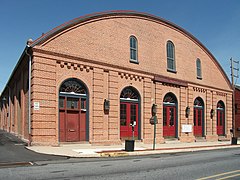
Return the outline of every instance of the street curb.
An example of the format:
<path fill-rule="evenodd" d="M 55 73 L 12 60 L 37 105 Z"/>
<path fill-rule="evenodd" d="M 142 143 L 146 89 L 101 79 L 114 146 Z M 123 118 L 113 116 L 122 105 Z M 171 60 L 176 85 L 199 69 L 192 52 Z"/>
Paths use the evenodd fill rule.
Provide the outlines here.
<path fill-rule="evenodd" d="M 31 166 L 35 164 L 31 162 L 14 162 L 12 163 L 0 163 L 0 168 L 5 167 L 10 167 L 15 166 L 13 167 L 20 166 Z"/>
<path fill-rule="evenodd" d="M 105 151 L 97 152 L 100 156 L 101 157 L 118 157 L 131 156 L 144 155 L 163 154 L 171 153 L 190 152 L 201 151 L 212 150 L 228 148 L 233 148 L 240 147 L 239 145 L 215 145 L 211 146 L 197 146 L 187 147 L 169 148 L 160 148 L 153 150 L 154 149 L 137 150 L 130 152 L 124 151 L 126 150 L 112 151 Z"/>

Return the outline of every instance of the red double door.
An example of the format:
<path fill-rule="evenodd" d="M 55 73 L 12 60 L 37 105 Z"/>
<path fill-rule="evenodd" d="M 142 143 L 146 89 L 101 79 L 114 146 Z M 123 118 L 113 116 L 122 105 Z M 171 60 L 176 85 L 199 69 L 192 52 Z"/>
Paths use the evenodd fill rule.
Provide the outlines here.
<path fill-rule="evenodd" d="M 217 110 L 217 135 L 224 135 L 225 132 L 224 131 L 225 117 L 224 110 Z"/>
<path fill-rule="evenodd" d="M 138 139 L 138 129 L 139 125 L 138 118 L 138 103 L 132 102 L 121 102 L 120 105 L 120 138 L 123 139 L 132 139 L 133 135 L 132 126 L 130 125 L 135 124 L 134 129 L 134 139 Z"/>
<path fill-rule="evenodd" d="M 176 107 L 174 106 L 164 106 L 163 109 L 163 136 L 166 137 L 176 137 L 176 126 L 177 128 L 176 119 Z"/>
<path fill-rule="evenodd" d="M 59 102 L 59 108 L 60 124 L 59 129 L 60 127 L 60 142 L 69 142 L 86 141 L 86 98 L 64 97 L 60 97 Z"/>
<path fill-rule="evenodd" d="M 203 109 L 201 108 L 194 108 L 194 136 L 198 136 L 202 137 L 203 135 Z"/>

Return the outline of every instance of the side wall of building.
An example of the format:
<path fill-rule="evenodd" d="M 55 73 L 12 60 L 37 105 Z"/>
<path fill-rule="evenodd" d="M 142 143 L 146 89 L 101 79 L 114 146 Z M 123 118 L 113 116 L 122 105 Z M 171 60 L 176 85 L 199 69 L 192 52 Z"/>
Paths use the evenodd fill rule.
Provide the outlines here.
<path fill-rule="evenodd" d="M 12 76 L 4 91 L 1 96 L 1 117 L 0 128 L 9 132 L 13 133 L 19 137 L 27 141 L 29 141 L 29 121 L 28 114 L 29 116 L 28 103 L 29 98 L 28 83 L 29 82 L 28 75 L 29 71 L 27 70 L 29 69 L 28 65 L 28 61 L 27 57 L 24 57 L 22 62 L 19 64 L 18 68 Z"/>

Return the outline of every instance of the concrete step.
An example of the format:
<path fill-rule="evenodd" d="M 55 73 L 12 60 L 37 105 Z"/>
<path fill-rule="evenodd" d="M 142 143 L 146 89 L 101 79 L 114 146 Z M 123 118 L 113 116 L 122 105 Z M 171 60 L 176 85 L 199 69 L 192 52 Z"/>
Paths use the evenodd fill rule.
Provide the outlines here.
<path fill-rule="evenodd" d="M 220 141 L 230 141 L 230 139 L 224 136 L 219 136 L 218 139 Z"/>
<path fill-rule="evenodd" d="M 207 141 L 205 137 L 195 137 L 195 142 L 206 142 Z"/>
<path fill-rule="evenodd" d="M 179 139 L 177 138 L 166 138 L 165 141 L 166 144 L 169 144 L 180 143 Z"/>

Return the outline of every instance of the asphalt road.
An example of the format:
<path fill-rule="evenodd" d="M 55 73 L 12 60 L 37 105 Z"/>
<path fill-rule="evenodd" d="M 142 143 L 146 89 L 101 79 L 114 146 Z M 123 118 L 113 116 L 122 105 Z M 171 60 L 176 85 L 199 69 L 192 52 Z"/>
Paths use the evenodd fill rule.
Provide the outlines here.
<path fill-rule="evenodd" d="M 162 179 L 170 180 L 207 179 L 240 179 L 240 148 L 235 148 L 233 149 L 227 149 L 186 153 L 166 154 L 130 157 L 110 158 L 80 158 L 64 160 L 50 161 L 37 161 L 31 166 L 16 167 L 0 168 L 0 179 L 39 179 L 43 180 L 62 179 L 66 180 L 79 179 L 92 179 L 96 180 L 103 179 L 155 179 L 161 180 Z"/>
<path fill-rule="evenodd" d="M 10 165 L 14 166 L 15 165 L 26 165 L 30 163 L 28 162 L 41 161 L 61 160 L 67 159 L 67 157 L 56 156 L 41 154 L 33 152 L 25 148 L 26 143 L 17 138 L 13 135 L 5 132 L 5 131 L 0 130 L 0 168 L 4 166 Z M 1 175 L 0 178 L 1 180 Z"/>

